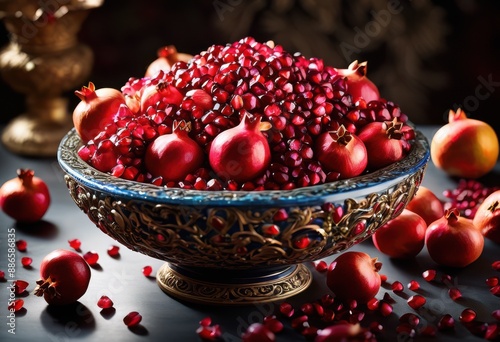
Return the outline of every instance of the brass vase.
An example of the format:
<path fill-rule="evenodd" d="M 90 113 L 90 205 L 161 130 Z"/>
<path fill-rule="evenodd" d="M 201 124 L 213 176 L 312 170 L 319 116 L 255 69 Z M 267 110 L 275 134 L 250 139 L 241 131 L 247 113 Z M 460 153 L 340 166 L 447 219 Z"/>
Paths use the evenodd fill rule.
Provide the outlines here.
<path fill-rule="evenodd" d="M 0 0 L 0 14 L 10 34 L 10 43 L 0 53 L 0 71 L 3 78 L 15 91 L 26 94 L 26 112 L 13 119 L 5 128 L 2 135 L 2 141 L 12 152 L 28 156 L 50 157 L 55 155 L 60 141 L 72 125 L 71 117 L 68 113 L 68 100 L 61 95 L 80 86 L 90 74 L 93 64 L 93 53 L 89 47 L 78 42 L 77 35 L 90 10 L 102 5 L 103 0 Z"/>

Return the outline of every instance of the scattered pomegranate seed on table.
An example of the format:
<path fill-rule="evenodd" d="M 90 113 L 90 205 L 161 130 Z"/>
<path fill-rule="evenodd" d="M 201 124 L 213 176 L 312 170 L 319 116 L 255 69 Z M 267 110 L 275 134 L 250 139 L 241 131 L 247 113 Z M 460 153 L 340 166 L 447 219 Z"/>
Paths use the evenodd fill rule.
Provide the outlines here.
<path fill-rule="evenodd" d="M 97 305 L 99 308 L 106 309 L 112 308 L 114 304 L 112 300 L 107 296 L 104 295 L 100 297 L 97 303 Z"/>
<path fill-rule="evenodd" d="M 419 309 L 420 308 L 424 305 L 425 305 L 426 301 L 425 297 L 424 297 L 420 295 L 415 295 L 410 297 L 409 297 L 407 301 L 408 305 L 415 310 Z"/>
<path fill-rule="evenodd" d="M 149 266 L 145 266 L 142 268 L 142 272 L 145 277 L 147 277 L 151 276 L 153 270 L 151 266 L 147 265 Z"/>
<path fill-rule="evenodd" d="M 9 301 L 8 310 L 11 311 L 17 312 L 19 311 L 23 308 L 24 304 L 24 300 L 22 299 L 16 299 L 10 302 Z"/>
<path fill-rule="evenodd" d="M 112 257 L 117 257 L 119 254 L 119 250 L 120 250 L 119 246 L 113 245 L 111 245 L 107 250 L 108 255 Z"/>
<path fill-rule="evenodd" d="M 15 244 L 16 244 L 17 251 L 24 252 L 28 249 L 27 248 L 28 245 L 26 241 L 21 239 L 22 240 L 17 240 Z"/>
<path fill-rule="evenodd" d="M 87 251 L 83 256 L 83 257 L 87 263 L 91 266 L 96 266 L 98 262 L 99 256 L 97 252 L 93 251 Z"/>
<path fill-rule="evenodd" d="M 31 257 L 22 257 L 21 259 L 21 263 L 23 267 L 29 267 L 31 265 L 33 261 Z"/>
<path fill-rule="evenodd" d="M 469 308 L 467 308 L 463 310 L 460 315 L 459 318 L 462 323 L 469 323 L 473 321 L 476 317 L 477 314 L 476 313 L 473 309 Z"/>
<path fill-rule="evenodd" d="M 134 311 L 129 313 L 123 318 L 124 325 L 125 324 L 129 328 L 137 326 L 142 320 L 142 317 L 138 312 Z"/>
<path fill-rule="evenodd" d="M 79 251 L 81 246 L 81 241 L 78 239 L 72 239 L 67 241 L 70 247 L 77 251 Z"/>
<path fill-rule="evenodd" d="M 26 291 L 26 290 L 29 285 L 30 284 L 26 281 L 18 279 L 20 280 L 14 280 L 15 294 L 19 295 Z"/>

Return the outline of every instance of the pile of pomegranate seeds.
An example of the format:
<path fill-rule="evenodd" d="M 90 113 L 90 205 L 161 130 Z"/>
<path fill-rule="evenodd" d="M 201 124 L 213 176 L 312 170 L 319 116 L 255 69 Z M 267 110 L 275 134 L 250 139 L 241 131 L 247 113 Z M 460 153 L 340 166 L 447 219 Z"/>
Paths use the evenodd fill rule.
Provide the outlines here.
<path fill-rule="evenodd" d="M 284 190 L 320 184 L 339 179 L 339 172 L 325 171 L 314 152 L 315 141 L 322 133 L 336 131 L 343 125 L 350 133 L 356 133 L 363 127 L 372 122 L 391 122 L 394 118 L 400 123 L 404 153 L 408 152 L 414 134 L 410 127 L 406 125 L 407 117 L 397 105 L 382 98 L 368 101 L 353 97 L 354 88 L 348 90 L 347 79 L 339 69 L 325 65 L 321 59 L 315 58 L 308 59 L 299 54 L 291 54 L 278 45 L 260 43 L 249 37 L 225 46 L 214 45 L 197 55 L 188 63 L 181 61 L 173 65 L 170 71 L 139 79 L 131 78 L 122 88 L 127 104 L 120 107 L 114 121 L 79 150 L 79 156 L 95 168 L 121 178 L 171 187 L 202 190 Z M 214 174 L 207 159 L 200 168 L 188 174 L 181 180 L 165 180 L 160 176 L 153 176 L 145 165 L 145 156 L 148 146 L 159 136 L 172 133 L 174 123 L 183 120 L 192 126 L 188 136 L 208 155 L 211 143 L 219 134 L 238 125 L 246 115 L 270 124 L 271 128 L 263 132 L 269 144 L 270 162 L 264 172 L 249 180 L 236 181 L 229 176 L 223 178 Z"/>
<path fill-rule="evenodd" d="M 460 211 L 460 215 L 467 218 L 473 219 L 479 206 L 489 195 L 498 190 L 500 190 L 500 187 L 488 187 L 476 180 L 468 179 L 460 179 L 455 189 L 449 189 L 443 192 L 443 195 L 449 200 L 444 203 L 444 209 L 456 208 Z"/>

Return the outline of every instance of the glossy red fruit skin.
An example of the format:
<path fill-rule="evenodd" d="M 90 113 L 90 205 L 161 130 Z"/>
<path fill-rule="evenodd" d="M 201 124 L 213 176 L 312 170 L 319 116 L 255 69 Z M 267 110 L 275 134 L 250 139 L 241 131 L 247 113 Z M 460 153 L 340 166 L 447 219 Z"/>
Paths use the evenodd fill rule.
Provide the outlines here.
<path fill-rule="evenodd" d="M 327 285 L 335 294 L 339 300 L 346 303 L 355 300 L 359 303 L 365 303 L 376 296 L 381 286 L 381 279 L 378 272 L 382 264 L 364 252 L 352 251 L 348 251 L 343 253 L 333 261 L 334 267 L 329 268 L 327 275 Z"/>
<path fill-rule="evenodd" d="M 403 125 L 395 120 L 391 122 L 372 122 L 363 127 L 358 133 L 358 137 L 362 140 L 366 148 L 368 156 L 368 169 L 371 171 L 377 170 L 398 161 L 402 159 L 404 155 L 403 147 L 401 139 L 402 138 L 402 134 L 400 130 Z"/>
<path fill-rule="evenodd" d="M 0 189 L 0 208 L 9 216 L 21 223 L 33 223 L 39 221 L 46 213 L 50 205 L 51 199 L 48 187 L 43 180 L 35 176 L 33 171 L 28 169 L 17 169 L 18 177 L 12 179 L 4 183 Z"/>
<path fill-rule="evenodd" d="M 270 330 L 263 324 L 259 323 L 253 323 L 247 328 L 246 332 L 242 334 L 242 342 L 274 342 L 276 339 L 275 334 Z"/>
<path fill-rule="evenodd" d="M 429 225 L 426 232 L 425 243 L 430 256 L 439 265 L 459 268 L 467 266 L 479 258 L 483 250 L 484 244 L 484 238 L 480 231 L 473 224 L 471 220 L 459 216 L 459 211 L 455 208 L 445 211 L 445 216 Z"/>
<path fill-rule="evenodd" d="M 380 95 L 378 89 L 372 81 L 367 78 L 367 62 L 358 63 L 358 60 L 351 63 L 347 69 L 337 69 L 340 75 L 347 77 L 347 91 L 351 96 L 354 103 L 362 99 L 367 103 L 371 101 L 378 100 L 380 99 Z"/>
<path fill-rule="evenodd" d="M 82 100 L 75 108 L 72 116 L 74 126 L 83 142 L 85 143 L 94 138 L 97 134 L 103 130 L 105 126 L 112 123 L 121 105 L 125 105 L 125 98 L 119 90 L 112 88 L 106 88 L 96 89 L 94 84 L 91 81 L 88 86 L 74 92 Z"/>
<path fill-rule="evenodd" d="M 35 294 L 39 296 L 43 295 L 47 303 L 51 305 L 66 305 L 76 302 L 79 298 L 85 294 L 89 284 L 91 276 L 91 271 L 89 266 L 85 260 L 78 254 L 69 250 L 58 249 L 50 253 L 43 258 L 40 267 L 40 273 L 42 282 L 48 282 L 52 283 L 59 295 L 53 297 L 49 291 L 38 291 L 35 288 Z M 40 280 L 36 283 L 40 286 Z"/>
<path fill-rule="evenodd" d="M 189 137 L 190 125 L 183 121 L 174 123 L 173 133 L 167 134 L 158 137 L 148 146 L 145 157 L 145 164 L 148 171 L 155 177 L 162 177 L 165 182 L 183 180 L 188 174 L 192 173 L 201 166 L 204 160 L 204 154 L 200 146 L 193 140 Z"/>
<path fill-rule="evenodd" d="M 363 173 L 367 166 L 368 161 L 367 150 L 360 138 L 353 134 L 345 130 L 343 124 L 337 131 L 325 132 L 317 138 L 315 145 L 315 154 L 325 170 L 331 172 L 336 172 L 340 174 L 339 179 L 351 178 L 359 175 Z"/>
<path fill-rule="evenodd" d="M 473 223 L 482 233 L 485 237 L 493 241 L 498 244 L 500 244 L 500 190 L 498 190 L 489 195 L 481 204 L 478 209 L 473 219 Z"/>
<path fill-rule="evenodd" d="M 408 204 L 406 208 L 407 209 L 417 214 L 424 219 L 424 220 L 428 226 L 433 222 L 443 217 L 444 213 L 443 203 L 439 199 L 431 190 L 421 185 L 415 195 Z"/>
<path fill-rule="evenodd" d="M 455 112 L 451 110 L 449 116 L 449 123 L 441 127 L 434 135 L 431 142 L 431 157 L 433 162 L 437 168 L 441 169 L 450 175 L 470 179 L 475 179 L 481 177 L 493 169 L 498 159 L 499 153 L 499 143 L 498 138 L 493 128 L 486 123 L 479 120 L 471 119 L 467 118 L 463 111 L 460 109 Z"/>
<path fill-rule="evenodd" d="M 242 183 L 249 181 L 261 175 L 269 165 L 271 160 L 271 154 L 269 145 L 267 140 L 260 130 L 262 126 L 259 118 L 251 118 L 247 114 L 237 126 L 226 130 L 217 135 L 210 145 L 209 154 L 209 159 L 210 165 L 217 175 L 223 179 L 227 180 L 231 179 L 237 182 Z"/>
<path fill-rule="evenodd" d="M 423 219 L 418 215 L 404 208 L 402 213 L 397 217 L 391 220 L 376 230 L 372 236 L 372 240 L 376 248 L 381 252 L 393 258 L 410 258 L 414 257 L 420 253 L 424 246 L 425 236 L 427 225 Z"/>

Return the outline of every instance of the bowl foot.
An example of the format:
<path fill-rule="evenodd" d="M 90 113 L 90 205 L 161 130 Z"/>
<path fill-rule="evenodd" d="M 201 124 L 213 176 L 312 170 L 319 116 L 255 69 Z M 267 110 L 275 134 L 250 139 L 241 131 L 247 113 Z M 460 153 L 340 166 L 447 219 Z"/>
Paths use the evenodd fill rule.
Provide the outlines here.
<path fill-rule="evenodd" d="M 268 268 L 257 270 L 223 270 L 206 268 L 202 269 L 185 268 L 165 263 L 159 270 L 157 274 L 157 283 L 164 292 L 178 299 L 196 303 L 222 305 L 239 305 L 254 304 L 281 300 L 295 295 L 305 290 L 312 281 L 312 274 L 306 266 L 301 264 L 297 265 Z"/>

